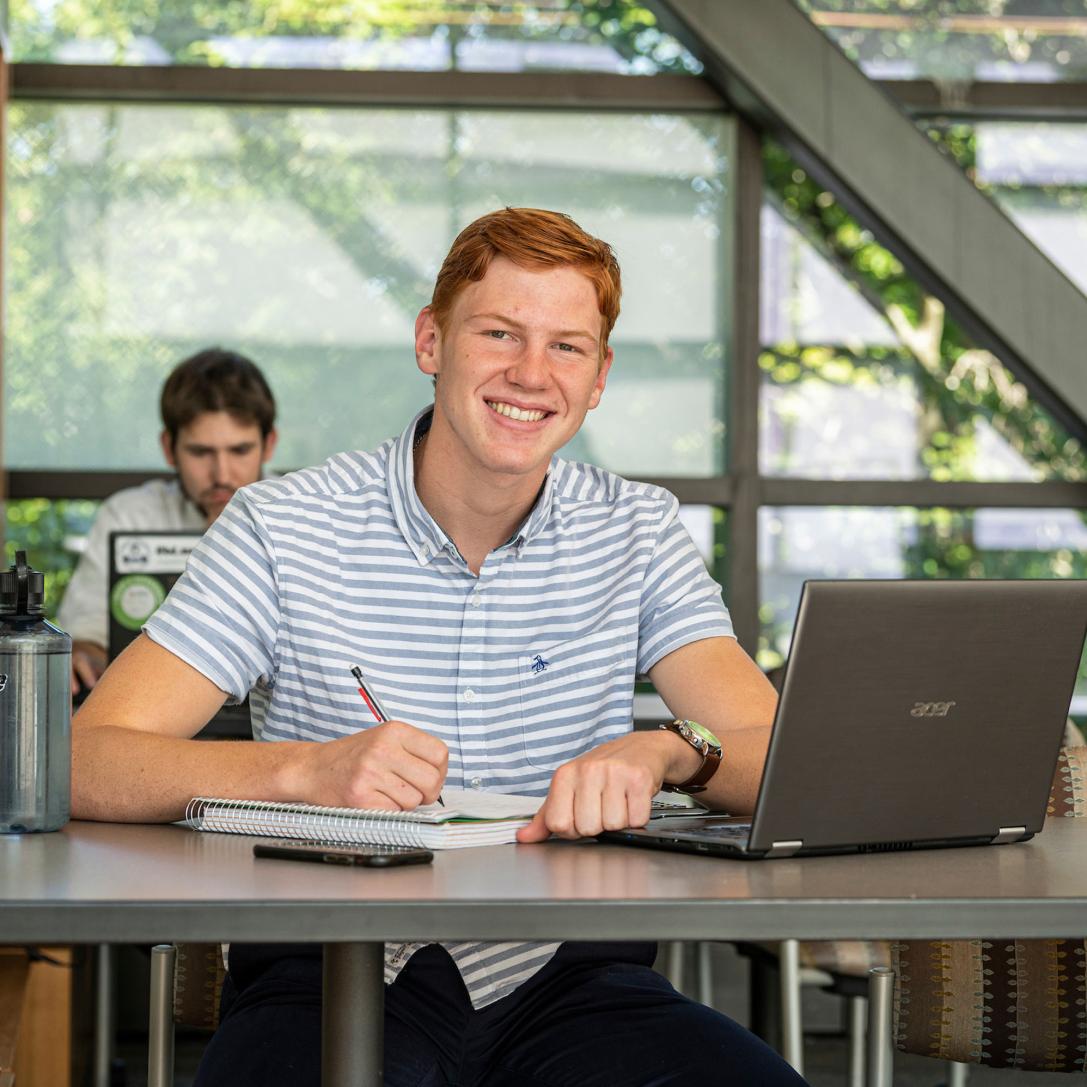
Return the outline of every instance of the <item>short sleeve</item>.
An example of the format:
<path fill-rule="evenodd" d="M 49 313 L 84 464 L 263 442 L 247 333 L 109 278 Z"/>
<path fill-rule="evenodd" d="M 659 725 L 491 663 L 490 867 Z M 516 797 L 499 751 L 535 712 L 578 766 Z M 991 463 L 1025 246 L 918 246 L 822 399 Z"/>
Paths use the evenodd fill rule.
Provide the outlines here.
<path fill-rule="evenodd" d="M 146 635 L 202 673 L 236 701 L 242 701 L 255 685 L 273 686 L 276 667 L 276 646 L 281 617 L 273 544 L 259 512 L 241 493 L 235 496 L 190 555 L 185 571 L 161 606 L 143 628 Z"/>
<path fill-rule="evenodd" d="M 687 644 L 712 637 L 735 637 L 730 617 L 721 595 L 721 588 L 708 573 L 702 558 L 678 515 L 678 501 L 670 494 L 662 516 L 653 554 L 644 579 L 640 608 L 637 670 L 643 674 L 666 655 Z"/>

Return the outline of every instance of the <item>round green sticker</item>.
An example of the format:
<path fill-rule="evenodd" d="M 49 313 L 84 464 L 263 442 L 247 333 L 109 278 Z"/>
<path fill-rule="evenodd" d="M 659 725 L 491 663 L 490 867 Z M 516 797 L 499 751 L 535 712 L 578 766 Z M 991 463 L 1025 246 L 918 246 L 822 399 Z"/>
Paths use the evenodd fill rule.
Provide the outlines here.
<path fill-rule="evenodd" d="M 129 630 L 139 630 L 147 620 L 165 599 L 166 593 L 164 588 L 158 580 L 145 574 L 136 574 L 123 576 L 115 584 L 111 592 L 110 601 L 112 617 L 122 626 Z"/>

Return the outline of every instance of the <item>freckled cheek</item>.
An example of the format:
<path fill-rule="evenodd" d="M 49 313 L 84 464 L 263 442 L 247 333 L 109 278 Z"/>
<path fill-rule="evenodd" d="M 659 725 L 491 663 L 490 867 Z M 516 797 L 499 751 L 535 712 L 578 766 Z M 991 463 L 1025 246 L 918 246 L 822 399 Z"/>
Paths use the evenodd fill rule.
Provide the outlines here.
<path fill-rule="evenodd" d="M 466 351 L 458 357 L 457 368 L 464 372 L 471 372 L 478 377 L 487 377 L 491 371 L 500 370 L 505 367 L 500 354 L 477 348 L 472 350 Z"/>

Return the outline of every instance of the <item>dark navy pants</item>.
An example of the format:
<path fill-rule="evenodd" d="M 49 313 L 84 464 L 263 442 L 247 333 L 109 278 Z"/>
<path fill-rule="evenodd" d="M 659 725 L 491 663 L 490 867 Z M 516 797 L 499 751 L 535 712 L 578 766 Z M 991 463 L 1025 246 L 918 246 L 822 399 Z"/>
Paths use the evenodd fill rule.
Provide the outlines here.
<path fill-rule="evenodd" d="M 552 961 L 514 993 L 475 1012 L 456 967 L 445 949 L 432 944 L 414 954 L 385 995 L 385 1082 L 388 1087 L 661 1087 L 665 1085 L 799 1087 L 805 1082 L 770 1048 L 732 1020 L 679 994 L 664 978 L 650 970 L 656 945 L 640 944 L 564 944 Z M 222 1024 L 207 1048 L 193 1087 L 320 1087 L 321 949 L 267 945 L 233 945 L 230 952 L 230 972 L 224 989 Z"/>

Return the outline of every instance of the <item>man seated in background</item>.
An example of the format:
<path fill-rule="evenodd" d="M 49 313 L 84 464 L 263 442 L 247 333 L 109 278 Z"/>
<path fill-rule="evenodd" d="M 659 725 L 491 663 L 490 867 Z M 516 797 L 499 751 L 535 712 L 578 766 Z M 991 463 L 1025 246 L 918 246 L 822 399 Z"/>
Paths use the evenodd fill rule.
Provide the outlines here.
<path fill-rule="evenodd" d="M 107 603 L 109 533 L 123 530 L 203 532 L 215 521 L 237 489 L 258 480 L 276 445 L 274 396 L 257 365 L 239 354 L 213 346 L 180 362 L 165 380 L 159 404 L 163 427 L 160 440 L 164 457 L 177 474 L 172 480 L 155 479 L 113 494 L 99 509 L 82 554 L 58 611 L 57 622 L 73 638 L 72 689 L 92 688 L 106 667 L 109 621 Z"/>

